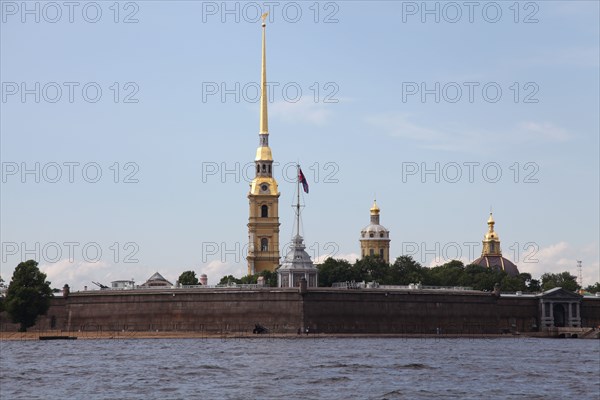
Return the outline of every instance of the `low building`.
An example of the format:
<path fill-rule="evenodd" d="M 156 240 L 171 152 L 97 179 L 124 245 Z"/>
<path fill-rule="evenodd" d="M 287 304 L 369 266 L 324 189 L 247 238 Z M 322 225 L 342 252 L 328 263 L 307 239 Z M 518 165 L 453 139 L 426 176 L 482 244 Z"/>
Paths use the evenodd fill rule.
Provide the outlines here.
<path fill-rule="evenodd" d="M 131 280 L 120 280 L 112 281 L 111 284 L 111 289 L 115 290 L 130 289 L 136 288 L 135 287 L 135 283 L 133 279 Z"/>
<path fill-rule="evenodd" d="M 151 276 L 144 284 L 140 285 L 141 288 L 160 287 L 172 287 L 173 285 L 172 283 L 167 280 L 158 272 L 157 272 Z"/>

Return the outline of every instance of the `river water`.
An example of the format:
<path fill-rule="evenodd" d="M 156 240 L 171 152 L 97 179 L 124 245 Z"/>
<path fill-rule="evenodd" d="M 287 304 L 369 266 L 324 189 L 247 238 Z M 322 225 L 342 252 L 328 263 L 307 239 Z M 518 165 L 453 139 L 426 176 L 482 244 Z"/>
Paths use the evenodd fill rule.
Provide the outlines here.
<path fill-rule="evenodd" d="M 288 339 L 262 338 L 250 339 L 176 339 L 90 340 L 60 341 L 0 341 L 0 399 L 151 399 L 430 399 L 434 398 L 457 399 L 568 399 L 597 399 L 600 395 L 600 340 L 505 338 L 488 339 L 412 338 L 302 338 Z"/>

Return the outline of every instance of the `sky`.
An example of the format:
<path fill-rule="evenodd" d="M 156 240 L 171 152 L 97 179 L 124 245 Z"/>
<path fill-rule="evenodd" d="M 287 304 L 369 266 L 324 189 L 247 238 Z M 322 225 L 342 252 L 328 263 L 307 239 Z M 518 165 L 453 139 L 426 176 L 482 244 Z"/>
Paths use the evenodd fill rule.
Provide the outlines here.
<path fill-rule="evenodd" d="M 8 282 L 18 262 L 35 258 L 55 288 L 69 283 L 73 291 L 130 278 L 141 284 L 157 270 L 173 283 L 184 270 L 207 274 L 209 284 L 216 284 L 223 275 L 245 276 L 249 186 L 258 139 L 261 32 L 259 15 L 267 10 L 267 78 L 269 82 L 269 131 L 280 195 L 280 245 L 284 253 L 292 236 L 295 181 L 294 164 L 300 162 L 311 189 L 303 199 L 303 233 L 309 254 L 318 262 L 330 256 L 352 260 L 358 258 L 360 230 L 369 223 L 369 209 L 376 196 L 383 225 L 391 231 L 391 259 L 407 253 L 427 267 L 458 259 L 468 263 L 479 256 L 492 209 L 504 256 L 535 277 L 565 271 L 578 275 L 577 260 L 582 261 L 583 286 L 600 281 L 599 244 L 599 92 L 599 2 L 591 1 L 412 2 L 408 1 L 254 2 L 148 1 L 47 2 L 0 1 L 0 80 L 2 84 L 0 111 L 2 178 L 0 199 L 2 256 L 0 274 Z"/>

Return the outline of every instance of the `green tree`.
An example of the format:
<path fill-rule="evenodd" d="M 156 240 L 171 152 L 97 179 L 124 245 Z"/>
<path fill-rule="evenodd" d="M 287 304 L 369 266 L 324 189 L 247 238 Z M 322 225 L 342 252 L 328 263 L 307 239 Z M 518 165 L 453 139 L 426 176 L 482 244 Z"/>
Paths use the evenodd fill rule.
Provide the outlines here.
<path fill-rule="evenodd" d="M 368 256 L 356 261 L 353 267 L 355 277 L 354 278 L 355 281 L 366 281 L 364 282 L 373 281 L 382 284 L 388 284 L 390 280 L 390 266 L 381 258 L 377 256 Z"/>
<path fill-rule="evenodd" d="M 465 269 L 464 264 L 458 260 L 453 260 L 445 264 L 431 268 L 429 276 L 430 276 L 430 281 L 426 284 L 441 286 L 459 286 L 465 284 L 461 280 Z"/>
<path fill-rule="evenodd" d="M 264 270 L 266 271 L 262 271 L 257 275 L 264 277 L 265 281 L 265 285 L 271 287 L 277 287 L 278 283 L 278 278 L 277 273 L 276 271 L 272 271 Z"/>
<path fill-rule="evenodd" d="M 459 279 L 459 285 L 462 286 L 471 287 L 475 290 L 488 291 L 492 291 L 496 283 L 501 282 L 508 277 L 506 273 L 502 271 L 474 264 L 470 264 L 465 267 L 462 275 Z M 514 285 L 509 286 L 507 283 L 507 288 L 502 290 L 511 291 Z"/>
<path fill-rule="evenodd" d="M 352 266 L 348 261 L 341 259 L 334 259 L 330 257 L 326 259 L 323 263 L 317 266 L 319 286 L 324 287 L 331 287 L 334 282 L 343 282 L 357 280 Z"/>
<path fill-rule="evenodd" d="M 232 283 L 240 284 L 241 282 L 241 280 L 236 278 L 232 275 L 226 275 L 228 276 L 223 276 L 219 282 L 219 285 L 226 285 Z"/>
<path fill-rule="evenodd" d="M 428 269 L 423 267 L 410 256 L 399 256 L 390 267 L 389 278 L 390 284 L 397 285 L 408 285 L 412 283 L 423 283 L 427 281 L 427 277 Z"/>
<path fill-rule="evenodd" d="M 590 285 L 585 288 L 585 292 L 586 291 L 590 293 L 596 293 L 600 292 L 600 282 L 596 282 L 594 285 Z"/>
<path fill-rule="evenodd" d="M 219 282 L 220 285 L 226 285 L 231 283 L 242 284 L 257 284 L 258 280 L 260 276 L 264 277 L 266 286 L 273 287 L 277 287 L 277 272 L 265 271 L 260 272 L 259 274 L 249 275 L 244 276 L 241 278 L 236 278 L 232 275 L 228 275 L 221 278 Z"/>
<path fill-rule="evenodd" d="M 540 281 L 535 279 L 532 279 L 527 282 L 527 291 L 530 292 L 540 292 L 541 290 L 541 283 Z"/>
<path fill-rule="evenodd" d="M 504 292 L 510 292 L 525 291 L 527 288 L 525 281 L 520 275 L 513 277 L 507 275 L 500 281 L 501 290 Z"/>
<path fill-rule="evenodd" d="M 564 271 L 564 272 L 556 274 L 548 273 L 543 274 L 541 278 L 541 284 L 543 291 L 547 291 L 556 287 L 561 287 L 566 290 L 572 291 L 576 291 L 579 289 L 579 285 L 577 283 L 577 278 L 569 273 L 568 271 Z"/>
<path fill-rule="evenodd" d="M 19 331 L 24 332 L 30 327 L 34 325 L 38 316 L 46 313 L 49 308 L 52 295 L 50 283 L 46 281 L 46 274 L 42 273 L 38 268 L 38 263 L 32 259 L 19 264 L 15 270 L 7 291 L 5 307 L 14 323 L 20 323 Z"/>
<path fill-rule="evenodd" d="M 194 271 L 185 271 L 179 276 L 178 281 L 181 285 L 198 285 L 199 283 L 198 279 Z"/>

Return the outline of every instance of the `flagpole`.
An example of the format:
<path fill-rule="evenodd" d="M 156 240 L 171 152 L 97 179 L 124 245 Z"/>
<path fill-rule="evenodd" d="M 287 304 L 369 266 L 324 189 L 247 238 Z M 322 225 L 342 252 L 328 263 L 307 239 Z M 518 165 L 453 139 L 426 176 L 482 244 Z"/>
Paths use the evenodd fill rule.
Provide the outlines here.
<path fill-rule="evenodd" d="M 297 212 L 296 210 L 297 218 L 297 222 L 296 220 L 297 228 L 297 236 L 299 236 L 299 232 L 300 214 L 300 207 L 299 203 L 300 199 L 300 167 L 298 163 L 297 165 Z"/>

